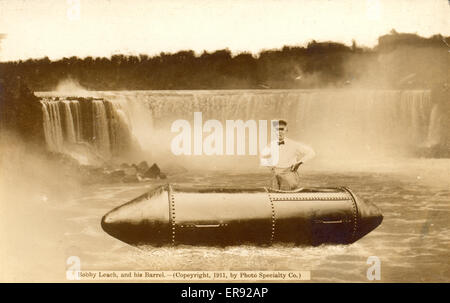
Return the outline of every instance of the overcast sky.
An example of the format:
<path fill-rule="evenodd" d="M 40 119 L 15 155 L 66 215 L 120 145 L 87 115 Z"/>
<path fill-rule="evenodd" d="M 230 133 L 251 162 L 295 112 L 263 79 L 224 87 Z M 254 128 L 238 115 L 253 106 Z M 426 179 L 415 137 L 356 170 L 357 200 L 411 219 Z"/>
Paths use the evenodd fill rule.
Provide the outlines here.
<path fill-rule="evenodd" d="M 152 55 L 162 52 L 175 52 L 182 49 L 191 49 L 198 53 L 226 48 L 235 53 L 245 51 L 256 53 L 263 49 L 279 48 L 285 45 L 304 45 L 313 39 L 320 41 L 332 40 L 350 44 L 353 38 L 361 45 L 374 46 L 379 36 L 387 33 L 394 28 L 399 32 L 416 33 L 426 37 L 436 34 L 450 35 L 450 6 L 448 0 L 313 0 L 306 1 L 292 0 L 139 0 L 132 1 L 104 0 L 0 0 L 0 33 L 5 34 L 0 43 L 0 61 L 46 57 L 53 59 L 72 56 L 108 56 L 119 53 L 130 54 L 146 53 Z"/>

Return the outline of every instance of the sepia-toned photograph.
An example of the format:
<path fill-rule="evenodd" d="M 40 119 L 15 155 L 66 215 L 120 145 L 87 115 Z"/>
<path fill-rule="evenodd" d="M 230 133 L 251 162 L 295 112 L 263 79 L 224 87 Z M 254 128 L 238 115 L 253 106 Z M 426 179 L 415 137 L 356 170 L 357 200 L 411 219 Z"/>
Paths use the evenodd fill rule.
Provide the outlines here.
<path fill-rule="evenodd" d="M 391 283 L 450 282 L 450 0 L 168 0 L 0 0 L 0 282 L 107 282 L 194 283 L 203 282 L 336 283 Z M 265 297 L 267 288 L 216 293 L 188 288 L 180 298 Z"/>

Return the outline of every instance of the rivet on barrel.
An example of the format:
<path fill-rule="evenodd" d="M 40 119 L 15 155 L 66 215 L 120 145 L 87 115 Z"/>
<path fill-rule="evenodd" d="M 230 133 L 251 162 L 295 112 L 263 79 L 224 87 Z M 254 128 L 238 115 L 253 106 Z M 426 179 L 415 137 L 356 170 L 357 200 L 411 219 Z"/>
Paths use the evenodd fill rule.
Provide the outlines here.
<path fill-rule="evenodd" d="M 175 245 L 176 238 L 176 224 L 175 217 L 176 219 L 175 212 L 175 198 L 174 198 L 172 189 L 170 185 L 168 185 L 168 191 L 170 202 L 170 210 L 172 226 L 172 245 Z"/>
<path fill-rule="evenodd" d="M 275 208 L 274 206 L 272 197 L 270 193 L 268 193 L 269 200 L 271 205 L 272 219 L 272 226 L 271 231 L 270 244 L 272 244 L 274 240 L 275 234 L 276 217 L 275 214 Z M 267 189 L 266 190 L 267 192 Z"/>

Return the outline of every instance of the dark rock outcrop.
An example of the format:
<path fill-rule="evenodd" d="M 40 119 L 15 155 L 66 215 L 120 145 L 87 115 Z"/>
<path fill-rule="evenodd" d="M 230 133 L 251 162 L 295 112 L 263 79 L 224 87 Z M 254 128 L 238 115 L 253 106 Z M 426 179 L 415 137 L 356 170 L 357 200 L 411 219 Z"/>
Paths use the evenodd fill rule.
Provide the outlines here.
<path fill-rule="evenodd" d="M 43 114 L 41 105 L 38 98 L 28 88 L 24 81 L 20 76 L 7 75 L 3 75 L 0 79 L 0 129 L 3 130 L 9 131 L 20 136 L 25 142 L 33 142 L 43 144 L 45 144 L 43 129 Z"/>
<path fill-rule="evenodd" d="M 145 174 L 149 168 L 149 166 L 147 162 L 145 161 L 140 162 L 137 166 L 137 169 L 139 173 Z"/>
<path fill-rule="evenodd" d="M 160 177 L 161 171 L 157 164 L 155 163 L 144 173 L 143 177 L 146 178 L 150 178 L 155 179 L 159 177 Z"/>

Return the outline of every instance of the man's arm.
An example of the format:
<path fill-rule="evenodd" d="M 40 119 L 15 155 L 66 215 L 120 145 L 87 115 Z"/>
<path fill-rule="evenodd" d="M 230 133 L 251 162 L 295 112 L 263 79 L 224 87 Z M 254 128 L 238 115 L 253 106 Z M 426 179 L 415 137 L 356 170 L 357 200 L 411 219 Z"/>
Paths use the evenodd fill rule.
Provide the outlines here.
<path fill-rule="evenodd" d="M 302 164 L 310 160 L 316 156 L 315 151 L 309 146 L 305 144 L 298 142 L 296 142 L 296 144 L 297 162 L 292 165 L 291 168 L 292 171 L 296 171 L 299 167 Z"/>
<path fill-rule="evenodd" d="M 307 145 L 302 143 L 298 143 L 298 151 L 302 154 L 304 155 L 301 160 L 303 163 L 308 161 L 315 157 L 315 152 L 311 147 Z"/>

